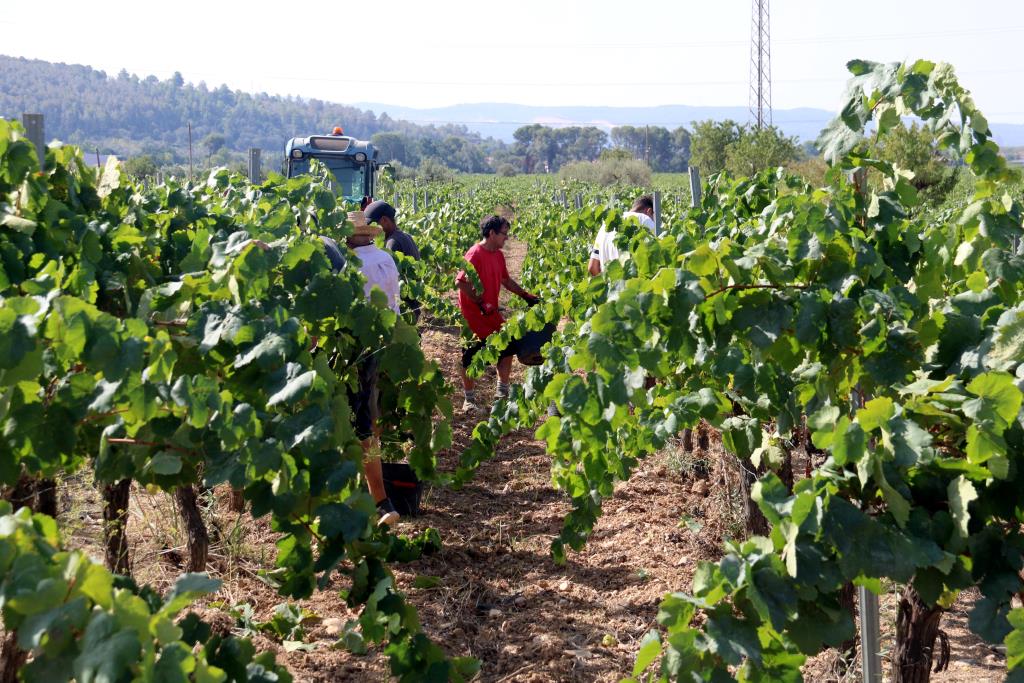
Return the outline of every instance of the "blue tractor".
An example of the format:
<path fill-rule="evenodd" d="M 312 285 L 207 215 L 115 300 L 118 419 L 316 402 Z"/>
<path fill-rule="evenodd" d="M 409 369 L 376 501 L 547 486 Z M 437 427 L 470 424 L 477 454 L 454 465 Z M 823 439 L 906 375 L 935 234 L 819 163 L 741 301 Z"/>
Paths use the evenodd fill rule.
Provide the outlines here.
<path fill-rule="evenodd" d="M 377 169 L 381 166 L 377 161 L 378 150 L 369 141 L 361 141 L 345 135 L 340 127 L 335 127 L 331 134 L 291 138 L 285 146 L 285 176 L 290 178 L 310 172 L 310 160 L 315 158 L 328 167 L 333 175 L 333 189 L 338 196 L 363 207 L 371 201 L 374 195 Z"/>

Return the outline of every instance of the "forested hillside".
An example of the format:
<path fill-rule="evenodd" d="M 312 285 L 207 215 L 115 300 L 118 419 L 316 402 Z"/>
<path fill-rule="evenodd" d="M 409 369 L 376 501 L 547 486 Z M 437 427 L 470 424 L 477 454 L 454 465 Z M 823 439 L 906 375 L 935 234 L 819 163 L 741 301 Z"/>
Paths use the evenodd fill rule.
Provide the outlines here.
<path fill-rule="evenodd" d="M 211 90 L 205 83 L 187 84 L 179 72 L 163 82 L 154 76 L 142 78 L 123 70 L 115 77 L 83 65 L 59 64 L 0 55 L 0 118 L 17 119 L 29 111 L 45 115 L 46 137 L 122 158 L 146 159 L 146 165 L 137 165 L 132 172 L 137 175 L 156 168 L 189 163 L 189 124 L 195 169 L 224 165 L 242 168 L 245 150 L 253 146 L 264 150 L 264 168 L 276 168 L 287 138 L 325 132 L 340 124 L 348 135 L 371 140 L 380 148 L 382 158 L 407 167 L 421 167 L 426 160 L 465 173 L 493 172 L 512 173 L 556 172 L 567 163 L 595 160 L 609 147 L 624 151 L 627 157 L 643 160 L 655 171 L 686 171 L 690 153 L 690 133 L 680 126 L 673 130 L 657 126 L 618 126 L 607 132 L 595 126 L 567 126 L 523 125 L 516 131 L 511 144 L 473 132 L 463 125 L 424 125 L 393 119 L 386 114 L 319 100 L 246 93 L 221 86 Z"/>
<path fill-rule="evenodd" d="M 152 75 L 142 79 L 123 70 L 115 77 L 88 67 L 0 56 L 0 117 L 19 118 L 24 111 L 44 113 L 47 136 L 125 158 L 145 153 L 159 160 L 180 161 L 188 158 L 188 125 L 191 121 L 194 152 L 203 159 L 222 150 L 241 152 L 251 146 L 274 151 L 282 149 L 288 137 L 328 131 L 335 125 L 342 125 L 349 134 L 365 139 L 381 131 L 400 132 L 412 138 L 462 138 L 479 146 L 484 140 L 460 127 L 421 126 L 391 119 L 386 115 L 322 101 L 234 91 L 223 85 L 211 90 L 204 83 L 186 84 L 180 74 L 162 82 Z"/>

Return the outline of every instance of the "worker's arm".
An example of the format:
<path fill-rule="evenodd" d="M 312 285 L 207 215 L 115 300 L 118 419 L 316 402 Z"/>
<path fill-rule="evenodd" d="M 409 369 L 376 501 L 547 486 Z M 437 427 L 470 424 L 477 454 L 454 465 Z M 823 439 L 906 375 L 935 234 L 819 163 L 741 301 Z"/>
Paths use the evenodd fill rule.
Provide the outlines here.
<path fill-rule="evenodd" d="M 602 271 L 600 260 L 596 258 L 590 258 L 588 266 L 588 271 L 591 276 L 598 276 Z"/>
<path fill-rule="evenodd" d="M 461 278 L 456 281 L 458 290 L 466 295 L 467 297 L 478 305 L 483 303 L 482 295 L 476 293 L 474 288 L 468 280 L 469 279 Z"/>
<path fill-rule="evenodd" d="M 509 276 L 505 276 L 502 280 L 502 285 L 507 289 L 518 296 L 529 302 L 536 301 L 539 297 L 526 291 L 513 279 Z"/>

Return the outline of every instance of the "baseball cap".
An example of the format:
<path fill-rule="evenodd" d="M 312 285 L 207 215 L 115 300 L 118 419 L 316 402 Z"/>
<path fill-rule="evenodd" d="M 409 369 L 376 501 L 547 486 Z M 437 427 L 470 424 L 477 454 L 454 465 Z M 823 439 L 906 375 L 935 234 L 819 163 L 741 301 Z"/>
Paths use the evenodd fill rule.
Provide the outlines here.
<path fill-rule="evenodd" d="M 382 200 L 378 200 L 369 204 L 363 212 L 368 223 L 378 223 L 381 217 L 386 216 L 393 220 L 395 219 L 396 211 L 390 204 Z"/>

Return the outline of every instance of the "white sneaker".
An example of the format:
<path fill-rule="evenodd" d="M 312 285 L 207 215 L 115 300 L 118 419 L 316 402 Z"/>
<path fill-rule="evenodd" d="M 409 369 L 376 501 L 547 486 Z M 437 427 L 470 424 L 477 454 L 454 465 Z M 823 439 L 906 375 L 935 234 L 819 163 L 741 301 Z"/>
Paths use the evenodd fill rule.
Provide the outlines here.
<path fill-rule="evenodd" d="M 474 402 L 466 398 L 463 403 L 460 411 L 464 414 L 471 414 L 479 412 L 479 406 Z"/>

